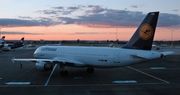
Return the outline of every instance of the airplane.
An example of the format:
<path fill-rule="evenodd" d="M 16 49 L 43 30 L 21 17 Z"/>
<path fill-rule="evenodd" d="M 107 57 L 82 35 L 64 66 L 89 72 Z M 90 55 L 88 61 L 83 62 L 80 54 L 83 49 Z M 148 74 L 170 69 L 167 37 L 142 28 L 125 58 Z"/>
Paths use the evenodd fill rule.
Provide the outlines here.
<path fill-rule="evenodd" d="M 5 44 L 4 42 L 0 45 L 4 46 L 0 49 L 4 51 L 9 51 L 13 49 L 18 48 L 24 46 L 24 37 L 22 37 L 21 40 L 13 44 Z"/>
<path fill-rule="evenodd" d="M 60 44 L 54 44 L 54 46 L 61 46 L 61 42 L 58 43 Z"/>
<path fill-rule="evenodd" d="M 9 48 L 10 46 L 11 48 L 12 49 L 18 48 L 24 46 L 24 37 L 22 37 L 20 41 L 16 42 L 13 44 L 9 44 Z"/>
<path fill-rule="evenodd" d="M 34 62 L 36 63 L 36 67 L 38 70 L 42 70 L 46 71 L 50 70 L 55 69 L 58 64 L 62 70 L 60 72 L 61 77 L 62 76 L 67 76 L 69 71 L 65 70 L 66 65 L 67 66 L 72 67 L 87 67 L 87 71 L 88 73 L 92 73 L 94 72 L 94 68 L 109 68 L 126 66 L 139 63 L 148 61 L 160 58 L 162 58 L 167 55 L 169 55 L 175 53 L 171 51 L 163 52 L 153 51 L 151 50 L 157 22 L 158 18 L 159 12 L 149 12 L 143 21 L 137 29 L 127 44 L 126 44 L 122 47 L 117 48 L 103 47 L 91 47 L 71 46 L 42 46 L 36 49 L 33 55 L 34 58 L 30 59 L 17 58 L 13 58 L 11 59 L 13 63 L 16 61 L 22 62 L 31 61 L 29 62 Z M 145 31 L 147 30 L 150 31 L 145 33 L 141 31 Z"/>
<path fill-rule="evenodd" d="M 0 41 L 0 48 L 1 52 L 3 50 L 10 50 L 10 47 L 7 46 L 7 44 L 5 44 L 5 36 L 3 36 Z"/>
<path fill-rule="evenodd" d="M 0 40 L 0 44 L 2 44 L 4 42 L 5 38 L 5 36 L 3 36 Z"/>
<path fill-rule="evenodd" d="M 4 35 L 0 40 L 0 51 L 3 51 L 1 50 L 4 46 L 4 44 L 3 46 L 5 37 Z"/>

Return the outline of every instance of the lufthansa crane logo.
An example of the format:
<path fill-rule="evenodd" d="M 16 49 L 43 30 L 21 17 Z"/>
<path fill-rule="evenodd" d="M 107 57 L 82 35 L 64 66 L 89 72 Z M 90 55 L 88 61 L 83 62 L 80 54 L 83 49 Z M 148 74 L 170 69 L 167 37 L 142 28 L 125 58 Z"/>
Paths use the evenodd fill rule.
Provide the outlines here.
<path fill-rule="evenodd" d="M 152 37 L 153 33 L 153 28 L 148 24 L 144 24 L 140 27 L 139 32 L 139 34 L 142 39 L 147 40 Z"/>

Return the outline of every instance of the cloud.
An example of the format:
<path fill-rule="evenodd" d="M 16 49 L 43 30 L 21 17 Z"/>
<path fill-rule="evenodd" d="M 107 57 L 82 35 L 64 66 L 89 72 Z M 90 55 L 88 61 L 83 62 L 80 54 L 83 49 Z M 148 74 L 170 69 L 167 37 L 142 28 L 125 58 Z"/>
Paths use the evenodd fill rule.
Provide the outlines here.
<path fill-rule="evenodd" d="M 92 35 L 101 34 L 116 34 L 116 32 L 79 32 L 65 33 L 62 32 L 57 34 L 71 35 L 84 35 L 88 34 Z"/>
<path fill-rule="evenodd" d="M 180 11 L 176 9 L 174 10 L 171 11 L 177 12 Z"/>
<path fill-rule="evenodd" d="M 91 13 L 96 14 L 101 13 L 106 11 L 106 8 L 104 8 L 98 5 L 88 5 L 89 8 L 93 8 L 91 10 L 87 10 L 86 13 Z"/>
<path fill-rule="evenodd" d="M 67 7 L 68 10 L 75 11 L 81 8 L 78 6 L 73 6 L 71 7 Z"/>
<path fill-rule="evenodd" d="M 1 34 L 10 35 L 28 35 L 26 34 L 31 35 L 43 35 L 40 33 L 33 33 L 25 32 L 13 31 L 1 31 Z"/>
<path fill-rule="evenodd" d="M 101 8 L 96 8 L 92 9 L 93 14 L 90 13 L 85 15 L 79 16 L 77 18 L 65 17 L 59 17 L 57 18 L 65 23 L 62 24 L 76 24 L 84 26 L 93 27 L 100 27 L 98 28 L 105 27 L 138 27 L 147 14 L 142 13 L 144 12 L 136 11 L 129 11 L 123 10 L 107 9 L 105 8 L 100 11 L 98 10 Z M 180 16 L 175 14 L 161 13 L 160 13 L 159 17 L 158 26 L 160 27 L 164 27 L 177 26 L 177 28 L 180 24 Z"/>
<path fill-rule="evenodd" d="M 89 27 L 102 28 L 125 27 L 138 27 L 144 18 L 147 14 L 140 11 L 131 11 L 124 9 L 125 10 L 114 9 L 110 9 L 103 6 L 97 5 L 89 5 L 85 6 L 81 5 L 76 5 L 78 6 L 72 6 L 66 7 L 60 6 L 50 7 L 49 9 L 45 10 L 40 10 L 36 11 L 36 13 L 45 15 L 43 16 L 45 17 L 38 17 L 34 18 L 27 16 L 20 16 L 16 19 L 12 18 L 0 18 L 0 26 L 7 27 L 27 26 L 44 26 L 63 25 L 75 24 L 77 25 Z M 175 14 L 161 13 L 160 13 L 158 22 L 158 26 L 161 27 L 169 27 L 173 26 L 174 27 L 179 27 L 180 25 L 180 15 Z M 132 7 L 136 8 L 139 6 L 133 5 L 132 6 Z"/>
<path fill-rule="evenodd" d="M 177 26 L 179 26 L 180 24 L 180 16 L 175 14 L 161 13 L 160 13 L 158 22 L 158 26 L 163 27 Z"/>
<path fill-rule="evenodd" d="M 133 8 L 138 8 L 138 6 L 134 5 L 130 6 Z"/>
<path fill-rule="evenodd" d="M 0 18 L 0 26 L 3 27 L 14 27 L 25 26 L 29 27 L 30 26 L 49 26 L 56 25 L 54 24 L 56 23 L 51 20 L 49 18 L 48 22 L 47 19 L 46 19 L 32 20 L 34 19 L 30 20 L 17 19 L 9 18 Z"/>
<path fill-rule="evenodd" d="M 106 9 L 106 12 L 104 13 L 98 13 L 97 15 L 97 13 L 89 15 L 78 16 L 78 18 L 62 17 L 60 17 L 58 18 L 65 22 L 64 24 L 76 24 L 85 26 L 94 27 L 108 26 L 111 27 L 123 27 L 121 26 L 133 27 L 139 25 L 142 20 L 143 16 L 144 18 L 145 16 L 146 15 L 141 12 L 133 12 L 122 10 L 116 10 L 110 9 Z"/>
<path fill-rule="evenodd" d="M 23 19 L 32 19 L 32 17 L 28 16 L 18 16 L 18 18 Z"/>
<path fill-rule="evenodd" d="M 54 9 L 64 9 L 64 7 L 63 6 L 60 6 L 56 7 L 51 7 Z"/>
<path fill-rule="evenodd" d="M 100 34 L 97 32 L 76 32 L 73 34 Z"/>
<path fill-rule="evenodd" d="M 61 11 L 53 10 L 40 10 L 35 13 L 38 13 L 47 15 L 56 14 L 57 14 Z"/>
<path fill-rule="evenodd" d="M 68 15 L 72 13 L 73 11 L 64 10 L 60 9 L 61 10 L 40 10 L 35 13 L 38 13 L 48 15 Z"/>
<path fill-rule="evenodd" d="M 51 7 L 50 9 L 44 10 L 39 10 L 35 12 L 37 13 L 49 15 L 69 15 L 73 13 L 71 12 L 74 12 L 80 9 L 82 9 L 80 8 L 84 6 L 73 6 L 67 7 L 60 6 L 56 7 Z"/>

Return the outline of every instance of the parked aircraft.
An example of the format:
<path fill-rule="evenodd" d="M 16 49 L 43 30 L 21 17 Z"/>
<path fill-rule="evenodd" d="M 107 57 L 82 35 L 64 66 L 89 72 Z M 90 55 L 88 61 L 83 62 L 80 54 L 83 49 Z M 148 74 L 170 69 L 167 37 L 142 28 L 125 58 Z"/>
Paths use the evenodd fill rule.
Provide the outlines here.
<path fill-rule="evenodd" d="M 11 48 L 12 49 L 18 48 L 24 46 L 24 37 L 22 37 L 20 41 L 16 42 L 13 44 L 9 44 L 9 48 L 10 46 Z"/>
<path fill-rule="evenodd" d="M 0 44 L 4 43 L 5 37 L 4 35 L 0 40 Z"/>
<path fill-rule="evenodd" d="M 54 46 L 61 46 L 61 42 L 58 43 L 60 44 L 54 44 Z"/>
<path fill-rule="evenodd" d="M 10 51 L 12 49 L 18 48 L 24 46 L 24 37 L 22 37 L 20 41 L 16 42 L 13 44 L 7 44 L 3 43 L 1 44 L 3 47 L 2 46 L 1 50 L 6 51 Z"/>
<path fill-rule="evenodd" d="M 67 76 L 69 71 L 65 70 L 65 66 L 74 67 L 87 67 L 87 72 L 92 73 L 94 72 L 94 68 L 105 68 L 118 67 L 130 65 L 152 60 L 160 58 L 162 58 L 167 55 L 173 54 L 173 52 L 169 51 L 165 52 L 161 52 L 153 51 L 151 50 L 157 22 L 158 18 L 159 12 L 149 12 L 143 21 L 137 29 L 129 41 L 125 46 L 119 48 L 101 47 L 91 47 L 71 46 L 42 46 L 36 49 L 33 56 L 36 58 L 32 59 L 19 59 L 13 58 L 12 61 L 20 61 L 20 62 L 24 61 L 28 61 L 35 62 L 36 64 L 36 68 L 40 70 L 49 70 L 53 68 L 53 70 L 55 69 L 57 65 L 55 64 L 59 64 L 62 71 L 59 73 L 63 76 Z"/>
<path fill-rule="evenodd" d="M 4 44 L 3 46 L 4 42 L 5 36 L 3 36 L 0 40 L 0 52 L 1 50 L 4 46 Z"/>

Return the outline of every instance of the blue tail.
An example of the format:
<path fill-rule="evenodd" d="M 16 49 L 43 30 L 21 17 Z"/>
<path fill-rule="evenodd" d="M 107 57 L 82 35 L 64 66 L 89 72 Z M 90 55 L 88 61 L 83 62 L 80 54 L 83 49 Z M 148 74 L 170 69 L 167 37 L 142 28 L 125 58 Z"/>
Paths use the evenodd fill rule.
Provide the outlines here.
<path fill-rule="evenodd" d="M 149 12 L 143 21 L 133 35 L 127 44 L 121 48 L 134 49 L 147 50 L 151 50 L 154 37 L 155 32 L 158 19 L 159 12 L 150 12 L 150 14 Z"/>

